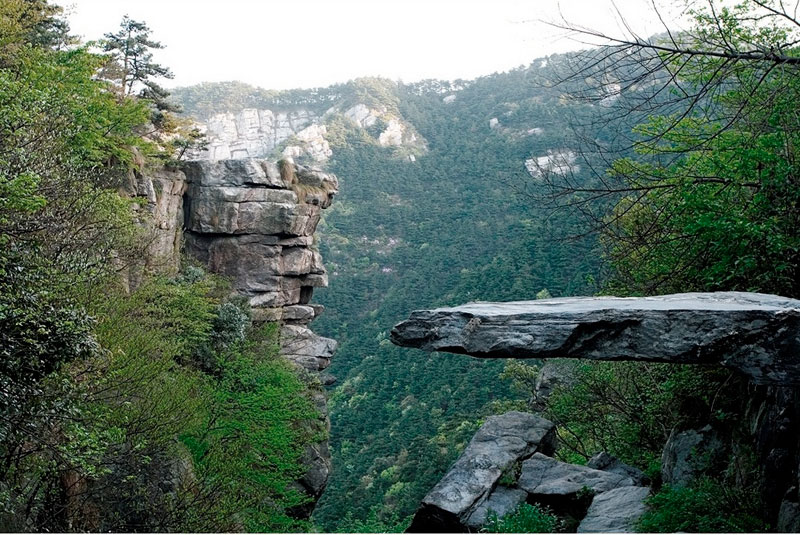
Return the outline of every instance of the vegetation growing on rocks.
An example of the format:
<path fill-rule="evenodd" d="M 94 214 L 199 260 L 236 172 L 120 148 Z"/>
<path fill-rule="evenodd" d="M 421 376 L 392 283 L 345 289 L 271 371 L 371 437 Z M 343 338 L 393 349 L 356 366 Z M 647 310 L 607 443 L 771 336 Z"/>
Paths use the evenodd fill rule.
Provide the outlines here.
<path fill-rule="evenodd" d="M 541 411 L 560 427 L 560 458 L 579 463 L 602 449 L 647 472 L 659 488 L 661 450 L 674 432 L 713 424 L 731 450 L 723 465 L 686 488 L 662 487 L 651 500 L 653 510 L 640 527 L 651 530 L 766 530 L 761 477 L 745 415 L 768 394 L 730 373 L 650 364 L 580 364 L 571 382 L 539 398 L 534 367 L 449 356 L 433 359 L 390 346 L 387 330 L 411 310 L 475 300 L 506 300 L 610 292 L 634 295 L 696 290 L 749 290 L 800 297 L 799 215 L 796 22 L 772 2 L 746 1 L 718 12 L 698 10 L 692 31 L 653 42 L 624 41 L 585 56 L 556 55 L 547 62 L 471 81 L 399 83 L 370 77 L 319 90 L 267 91 L 235 83 L 207 84 L 181 90 L 181 101 L 199 117 L 248 107 L 307 108 L 322 116 L 333 104 L 387 109 L 405 120 L 425 141 L 426 155 L 374 144 L 383 122 L 362 130 L 342 116 L 327 117 L 332 170 L 344 178 L 341 199 L 325 216 L 322 249 L 330 264 L 332 287 L 322 298 L 328 310 L 317 325 L 342 343 L 331 371 L 340 378 L 331 395 L 334 477 L 313 518 L 323 530 L 401 531 L 425 494 L 464 448 L 485 417 L 520 406 Z M 323 436 L 302 380 L 279 358 L 275 326 L 252 327 L 245 303 L 230 297 L 226 282 L 189 265 L 177 273 L 147 274 L 126 288 L 119 274 L 137 264 L 147 246 L 139 202 L 119 195 L 121 185 L 157 161 L 173 164 L 198 138 L 171 139 L 181 125 L 156 78 L 169 71 L 150 61 L 147 25 L 128 20 L 124 30 L 139 34 L 146 70 L 129 72 L 125 56 L 108 57 L 72 40 L 57 8 L 42 0 L 5 0 L 0 7 L 0 398 L 0 526 L 10 531 L 313 530 L 314 524 L 294 518 L 309 499 L 294 485 L 302 473 L 303 446 Z M 568 114 L 588 128 L 591 141 L 607 149 L 621 132 L 633 132 L 634 141 L 611 163 L 565 133 Z M 490 530 L 559 530 L 550 514 L 524 505 L 517 514 L 492 523 Z M 543 202 L 564 199 L 591 214 L 602 236 L 598 245 L 574 211 L 549 212 Z M 580 58 L 604 70 L 615 64 L 614 78 L 581 69 L 559 86 L 548 81 Z M 571 162 L 573 150 L 584 155 L 579 165 L 542 167 L 556 154 Z M 119 52 L 123 33 L 107 37 L 106 52 Z M 661 83 L 674 92 L 647 93 L 645 81 Z M 591 121 L 597 111 L 617 113 L 600 125 Z M 589 101 L 570 101 L 568 96 L 589 91 Z M 320 193 L 297 185 L 299 197 Z"/>
<path fill-rule="evenodd" d="M 163 112 L 149 92 L 133 96 L 134 82 L 156 91 L 152 77 L 165 72 L 153 69 L 126 80 L 123 93 L 97 75 L 109 59 L 70 39 L 59 9 L 42 0 L 11 0 L 0 5 L 0 273 L 0 339 L 2 395 L 0 402 L 0 527 L 5 531 L 131 531 L 308 530 L 308 525 L 289 516 L 292 508 L 308 499 L 292 485 L 302 471 L 303 446 L 319 436 L 316 411 L 305 396 L 306 386 L 279 356 L 275 328 L 250 329 L 248 310 L 230 298 L 226 282 L 189 265 L 179 273 L 145 273 L 135 285 L 123 284 L 121 273 L 139 264 L 146 249 L 148 220 L 137 204 L 119 194 L 119 185 L 157 160 L 172 159 L 172 146 L 151 135 L 156 111 Z"/>

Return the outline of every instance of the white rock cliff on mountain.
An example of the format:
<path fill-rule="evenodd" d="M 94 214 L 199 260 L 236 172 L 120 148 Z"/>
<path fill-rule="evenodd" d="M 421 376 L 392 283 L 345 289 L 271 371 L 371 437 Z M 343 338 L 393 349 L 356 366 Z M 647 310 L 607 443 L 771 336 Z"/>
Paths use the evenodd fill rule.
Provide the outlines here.
<path fill-rule="evenodd" d="M 381 131 L 374 135 L 375 142 L 384 147 L 408 147 L 419 154 L 425 151 L 426 144 L 411 125 L 384 107 L 371 108 L 361 102 L 343 110 L 335 105 L 322 114 L 303 108 L 278 112 L 268 109 L 246 108 L 237 113 L 216 113 L 199 125 L 206 135 L 208 143 L 207 150 L 191 155 L 195 158 L 214 161 L 230 159 L 277 157 L 282 156 L 313 163 L 324 163 L 334 154 L 328 139 L 328 129 L 325 123 L 329 118 L 339 114 L 364 130 L 379 124 L 384 125 Z"/>

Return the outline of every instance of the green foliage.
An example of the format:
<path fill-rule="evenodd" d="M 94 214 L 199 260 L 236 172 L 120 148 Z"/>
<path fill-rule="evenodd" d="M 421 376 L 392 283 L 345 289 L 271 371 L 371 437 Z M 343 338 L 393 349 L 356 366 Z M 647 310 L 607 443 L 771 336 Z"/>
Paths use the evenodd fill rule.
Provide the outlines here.
<path fill-rule="evenodd" d="M 121 95 L 132 96 L 136 88 L 141 87 L 140 96 L 153 102 L 160 109 L 166 109 L 165 99 L 168 94 L 155 82 L 155 78 L 172 78 L 173 76 L 169 69 L 154 62 L 152 50 L 164 49 L 162 44 L 149 38 L 151 31 L 146 23 L 130 19 L 127 15 L 121 20 L 119 32 L 106 34 L 100 44 L 108 55 L 109 60 L 104 69 L 104 77 L 115 82 Z"/>
<path fill-rule="evenodd" d="M 558 530 L 560 523 L 557 516 L 551 513 L 548 508 L 537 505 L 526 504 L 522 504 L 515 512 L 498 519 L 497 515 L 492 510 L 489 515 L 487 522 L 482 531 L 488 533 L 554 533 Z"/>
<path fill-rule="evenodd" d="M 621 201 L 611 216 L 607 245 L 618 274 L 613 289 L 644 294 L 697 290 L 730 290 L 757 291 L 792 296 L 799 293 L 800 239 L 798 232 L 798 169 L 795 155 L 800 139 L 800 124 L 793 110 L 800 91 L 800 79 L 797 68 L 773 68 L 768 61 L 738 61 L 727 65 L 723 58 L 701 56 L 686 63 L 681 75 L 691 84 L 715 88 L 702 105 L 686 112 L 654 116 L 637 128 L 639 156 L 615 162 L 611 171 L 635 191 Z M 758 2 L 743 2 L 717 12 L 706 9 L 696 10 L 692 45 L 707 50 L 720 45 L 711 36 L 723 32 L 728 47 L 764 50 L 789 50 L 797 38 L 780 19 L 757 15 L 762 9 Z"/>
<path fill-rule="evenodd" d="M 93 321 L 77 304 L 53 291 L 53 278 L 58 276 L 58 272 L 31 255 L 12 248 L 0 254 L 0 380 L 3 394 L 0 403 L 0 477 L 3 482 L 0 523 L 7 530 L 31 529 L 37 525 L 36 519 L 48 516 L 55 504 L 52 494 L 59 485 L 52 468 L 58 467 L 64 454 L 56 429 L 76 417 L 76 401 L 80 396 L 77 385 L 70 381 L 68 370 L 70 364 L 97 357 L 102 352 L 92 332 Z"/>
<path fill-rule="evenodd" d="M 41 0 L 10 0 L 0 3 L 0 295 L 0 390 L 0 529 L 7 531 L 159 531 L 281 530 L 306 528 L 289 516 L 308 499 L 293 483 L 305 471 L 300 460 L 306 444 L 323 436 L 321 422 L 309 399 L 307 387 L 277 354 L 277 330 L 248 334 L 250 319 L 246 300 L 228 298 L 231 289 L 222 281 L 191 265 L 175 278 L 146 273 L 134 292 L 119 286 L 119 273 L 143 248 L 133 205 L 115 192 L 121 178 L 146 163 L 142 157 L 170 150 L 141 138 L 153 110 L 166 111 L 150 78 L 165 72 L 150 62 L 146 26 L 131 21 L 131 33 L 139 35 L 134 56 L 119 58 L 131 68 L 123 76 L 126 92 L 143 83 L 143 98 L 119 97 L 97 72 L 106 59 L 80 46 L 62 47 L 68 40 L 60 9 Z M 204 450 L 189 452 L 178 436 Z"/>
<path fill-rule="evenodd" d="M 132 216 L 127 206 L 112 189 L 116 177 L 134 164 L 134 147 L 146 145 L 133 130 L 146 121 L 147 111 L 143 105 L 133 101 L 118 103 L 103 84 L 93 78 L 101 59 L 81 48 L 65 51 L 58 51 L 21 44 L 15 51 L 15 63 L 0 69 L 0 101 L 3 105 L 0 133 L 4 143 L 0 151 L 0 242 L 39 242 L 39 252 L 66 269 L 76 273 L 111 267 L 106 260 L 113 245 L 121 251 L 130 245 L 121 243 L 133 238 Z M 0 13 L 9 7 L 4 4 Z"/>
<path fill-rule="evenodd" d="M 322 438 L 324 430 L 304 384 L 279 353 L 277 324 L 246 331 L 250 319 L 237 302 L 219 302 L 213 295 L 224 293 L 225 283 L 190 266 L 175 279 L 157 277 L 147 280 L 132 295 L 110 293 L 93 308 L 100 320 L 96 330 L 102 345 L 110 350 L 106 358 L 94 361 L 99 372 L 89 383 L 81 421 L 66 431 L 71 440 L 68 449 L 88 486 L 87 502 L 102 506 L 101 527 L 108 529 L 189 530 L 306 531 L 310 525 L 293 519 L 291 511 L 309 500 L 295 483 L 306 471 L 301 461 L 306 445 Z M 172 474 L 169 485 L 157 484 L 167 473 Z M 80 523 L 82 519 L 74 516 L 75 525 L 94 526 Z"/>
<path fill-rule="evenodd" d="M 648 471 L 660 457 L 662 448 L 672 429 L 690 427 L 727 418 L 738 409 L 736 400 L 719 395 L 723 391 L 736 391 L 740 381 L 732 377 L 730 372 L 719 370 L 705 370 L 694 367 L 646 363 L 600 363 L 582 362 L 571 369 L 572 377 L 566 382 L 555 387 L 545 406 L 545 415 L 558 425 L 561 446 L 560 455 L 571 461 L 585 460 L 598 451 L 606 451 L 628 463 Z"/>
<path fill-rule="evenodd" d="M 289 510 L 310 500 L 294 483 L 306 472 L 301 460 L 306 445 L 322 439 L 324 434 L 318 420 L 319 416 L 305 392 L 307 388 L 287 362 L 279 356 L 278 324 L 269 324 L 252 332 L 246 342 L 221 355 L 219 379 L 212 385 L 205 419 L 200 425 L 181 435 L 181 439 L 190 449 L 198 477 L 211 494 L 211 511 L 198 512 L 206 518 L 209 514 L 232 523 L 228 527 L 258 532 L 271 531 L 308 531 L 309 525 L 290 516 Z"/>
<path fill-rule="evenodd" d="M 701 533 L 755 533 L 769 531 L 769 526 L 762 521 L 762 509 L 760 499 L 755 492 L 736 488 L 710 479 L 698 479 L 690 487 L 676 488 L 665 487 L 646 501 L 650 508 L 641 519 L 638 526 L 638 531 L 654 533 L 696 532 Z"/>
<path fill-rule="evenodd" d="M 378 507 L 372 507 L 367 516 L 366 519 L 362 520 L 354 517 L 352 511 L 347 512 L 337 525 L 335 533 L 403 533 L 408 528 L 413 518 L 412 514 L 401 520 L 395 515 L 384 521 L 379 519 Z"/>
<path fill-rule="evenodd" d="M 5 67 L 13 65 L 17 59 L 16 54 L 28 46 L 53 48 L 66 43 L 71 39 L 67 36 L 68 28 L 66 23 L 61 17 L 62 7 L 48 4 L 46 0 L 6 0 L 0 10 L 0 66 Z"/>

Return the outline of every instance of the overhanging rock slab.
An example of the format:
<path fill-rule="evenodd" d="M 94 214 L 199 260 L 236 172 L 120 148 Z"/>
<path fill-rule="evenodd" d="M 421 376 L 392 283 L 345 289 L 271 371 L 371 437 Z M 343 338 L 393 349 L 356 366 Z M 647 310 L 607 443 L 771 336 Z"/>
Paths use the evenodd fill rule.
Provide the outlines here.
<path fill-rule="evenodd" d="M 489 358 L 579 358 L 599 360 L 633 360 L 687 364 L 718 364 L 742 372 L 757 384 L 800 385 L 800 301 L 773 295 L 741 292 L 677 294 L 643 298 L 581 297 L 500 303 L 477 302 L 451 308 L 415 311 L 409 319 L 396 325 L 391 334 L 392 343 L 402 346 Z"/>

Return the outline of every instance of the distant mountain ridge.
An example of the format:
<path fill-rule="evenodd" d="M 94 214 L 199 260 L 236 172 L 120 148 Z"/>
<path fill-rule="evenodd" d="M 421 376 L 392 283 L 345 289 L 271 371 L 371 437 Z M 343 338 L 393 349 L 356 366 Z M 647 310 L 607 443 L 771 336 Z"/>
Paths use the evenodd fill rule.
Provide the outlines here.
<path fill-rule="evenodd" d="M 172 96 L 200 123 L 209 143 L 207 150 L 192 155 L 199 158 L 217 160 L 235 158 L 290 157 L 304 163 L 323 163 L 333 154 L 329 141 L 343 129 L 356 126 L 366 132 L 365 139 L 384 147 L 396 147 L 398 155 L 413 159 L 427 150 L 426 143 L 413 126 L 399 114 L 395 84 L 387 79 L 365 78 L 323 90 L 299 90 L 287 92 L 268 92 L 236 82 L 225 82 L 178 89 Z M 212 100 L 219 97 L 214 111 Z"/>

